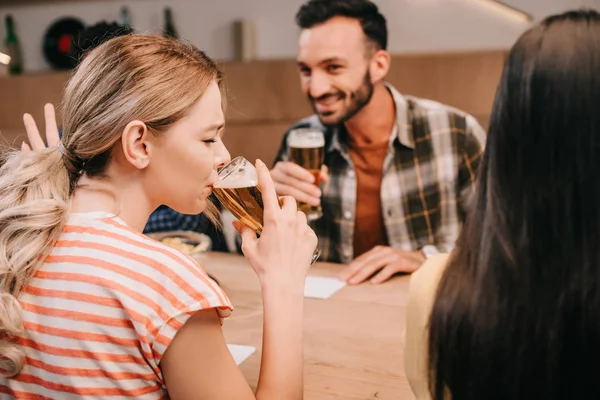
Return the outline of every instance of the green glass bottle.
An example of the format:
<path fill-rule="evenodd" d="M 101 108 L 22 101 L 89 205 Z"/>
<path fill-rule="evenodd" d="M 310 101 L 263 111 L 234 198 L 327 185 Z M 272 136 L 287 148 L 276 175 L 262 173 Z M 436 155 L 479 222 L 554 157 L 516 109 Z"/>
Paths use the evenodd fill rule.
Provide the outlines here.
<path fill-rule="evenodd" d="M 166 36 L 172 37 L 177 39 L 179 36 L 174 24 L 172 13 L 170 8 L 167 6 L 164 10 L 164 23 L 163 34 Z"/>
<path fill-rule="evenodd" d="M 14 75 L 19 74 L 23 72 L 23 66 L 21 49 L 19 40 L 15 30 L 14 21 L 11 15 L 6 15 L 5 22 L 7 35 L 5 43 L 7 52 L 11 59 L 9 66 L 9 73 Z"/>

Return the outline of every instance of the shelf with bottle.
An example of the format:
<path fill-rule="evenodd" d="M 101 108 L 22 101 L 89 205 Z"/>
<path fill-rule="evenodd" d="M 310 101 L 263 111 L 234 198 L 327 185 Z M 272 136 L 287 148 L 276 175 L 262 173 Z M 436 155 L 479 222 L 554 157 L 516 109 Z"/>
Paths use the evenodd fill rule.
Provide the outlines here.
<path fill-rule="evenodd" d="M 67 3 L 87 1 L 96 1 L 94 0 L 0 0 L 0 7 L 16 5 L 22 6 L 37 5 L 55 4 L 62 3 Z"/>
<path fill-rule="evenodd" d="M 5 18 L 6 36 L 3 44 L 2 53 L 3 55 L 1 60 L 3 64 L 8 64 L 8 72 L 12 75 L 17 75 L 23 73 L 23 67 L 21 47 L 12 15 L 8 14 Z"/>

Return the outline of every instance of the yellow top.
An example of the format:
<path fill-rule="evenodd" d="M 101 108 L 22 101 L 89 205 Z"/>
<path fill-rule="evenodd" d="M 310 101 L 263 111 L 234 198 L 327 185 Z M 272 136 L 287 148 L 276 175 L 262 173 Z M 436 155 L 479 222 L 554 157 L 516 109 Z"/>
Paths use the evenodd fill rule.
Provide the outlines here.
<path fill-rule="evenodd" d="M 443 254 L 429 258 L 411 277 L 407 303 L 406 318 L 405 359 L 405 372 L 412 390 L 417 400 L 431 400 L 428 388 L 427 360 L 428 356 L 428 325 L 435 295 L 439 282 L 447 264 L 449 255 Z"/>

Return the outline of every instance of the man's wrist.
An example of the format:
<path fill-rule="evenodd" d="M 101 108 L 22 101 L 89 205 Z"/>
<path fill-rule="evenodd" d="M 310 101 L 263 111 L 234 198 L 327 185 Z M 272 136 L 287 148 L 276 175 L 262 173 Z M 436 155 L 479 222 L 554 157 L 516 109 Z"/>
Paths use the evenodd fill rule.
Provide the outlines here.
<path fill-rule="evenodd" d="M 424 245 L 420 250 L 421 254 L 427 259 L 439 253 L 438 249 L 435 246 L 431 245 Z"/>

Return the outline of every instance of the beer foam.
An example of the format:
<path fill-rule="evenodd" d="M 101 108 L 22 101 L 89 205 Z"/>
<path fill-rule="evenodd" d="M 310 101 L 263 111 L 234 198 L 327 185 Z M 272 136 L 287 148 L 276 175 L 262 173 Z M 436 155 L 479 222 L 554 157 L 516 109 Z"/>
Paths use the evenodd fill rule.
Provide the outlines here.
<path fill-rule="evenodd" d="M 291 133 L 288 139 L 288 146 L 296 148 L 316 148 L 325 146 L 325 140 L 323 135 L 313 135 L 308 137 L 301 135 L 295 135 Z"/>
<path fill-rule="evenodd" d="M 215 184 L 214 187 L 219 188 L 228 189 L 258 186 L 258 180 L 256 170 L 253 165 L 248 166 L 241 167 L 237 169 L 237 170 Z"/>

